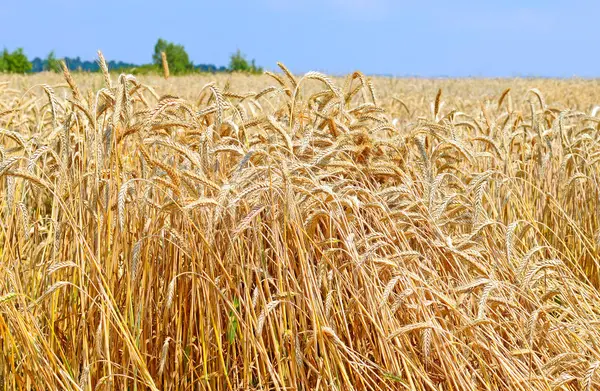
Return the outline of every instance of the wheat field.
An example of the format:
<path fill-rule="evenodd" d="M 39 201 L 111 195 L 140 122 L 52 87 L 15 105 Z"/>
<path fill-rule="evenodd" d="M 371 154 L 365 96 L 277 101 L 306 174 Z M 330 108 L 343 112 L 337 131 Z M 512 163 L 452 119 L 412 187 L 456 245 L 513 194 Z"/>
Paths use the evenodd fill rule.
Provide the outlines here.
<path fill-rule="evenodd" d="M 0 75 L 0 390 L 600 390 L 600 106 L 599 80 L 503 79 L 410 79 L 368 78 L 358 72 L 346 77 L 330 77 L 314 72 L 294 76 L 281 64 L 281 72 L 255 76 L 240 74 L 172 77 L 93 74 Z"/>

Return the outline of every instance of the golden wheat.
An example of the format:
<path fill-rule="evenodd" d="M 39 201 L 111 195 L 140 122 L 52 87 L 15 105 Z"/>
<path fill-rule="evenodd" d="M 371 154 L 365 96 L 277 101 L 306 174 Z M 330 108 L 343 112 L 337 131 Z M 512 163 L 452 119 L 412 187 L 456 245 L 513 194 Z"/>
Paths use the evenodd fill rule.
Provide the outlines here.
<path fill-rule="evenodd" d="M 369 78 L 357 71 L 343 79 L 312 72 L 298 78 L 280 63 L 281 74 L 183 76 L 169 79 L 165 60 L 164 76 L 111 75 L 99 51 L 100 74 L 71 74 L 63 63 L 63 73 L 5 77 L 0 84 L 0 390 L 194 389 L 219 390 L 255 389 L 574 390 L 599 388 L 600 298 L 599 192 L 600 130 L 598 81 L 579 80 L 438 80 Z"/>

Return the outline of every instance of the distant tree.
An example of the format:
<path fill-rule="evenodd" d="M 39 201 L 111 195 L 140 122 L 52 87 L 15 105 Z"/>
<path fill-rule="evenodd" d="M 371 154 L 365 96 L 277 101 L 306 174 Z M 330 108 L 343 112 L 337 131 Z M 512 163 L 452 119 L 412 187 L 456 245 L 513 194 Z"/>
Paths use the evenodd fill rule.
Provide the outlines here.
<path fill-rule="evenodd" d="M 35 57 L 31 62 L 32 63 L 32 67 L 31 72 L 41 72 L 44 70 L 45 64 L 45 60 L 40 59 L 39 57 Z"/>
<path fill-rule="evenodd" d="M 53 52 L 52 52 L 44 59 L 37 57 L 32 60 L 32 67 L 31 72 L 39 72 L 53 70 L 59 72 L 63 69 L 60 66 L 60 61 L 55 56 Z M 72 71 L 99 72 L 100 68 L 97 61 L 83 61 L 78 57 L 72 58 L 64 57 L 64 60 L 68 68 Z M 135 68 L 144 67 L 144 72 L 149 73 L 156 72 L 156 68 L 153 64 L 141 65 L 111 60 L 107 64 L 110 71 L 120 72 L 121 71 L 127 71 L 127 73 L 132 73 L 131 70 Z"/>
<path fill-rule="evenodd" d="M 166 53 L 170 72 L 173 74 L 179 74 L 191 71 L 195 68 L 194 67 L 187 53 L 182 45 L 172 43 L 162 39 L 158 39 L 154 49 L 153 62 L 156 66 L 162 67 L 162 62 L 161 51 Z"/>
<path fill-rule="evenodd" d="M 45 61 L 44 68 L 44 70 L 56 72 L 60 72 L 61 70 L 60 62 L 56 57 L 54 51 L 51 51 L 48 55 Z"/>
<path fill-rule="evenodd" d="M 230 56 L 229 70 L 233 72 L 261 73 L 263 72 L 262 67 L 257 67 L 254 59 L 249 63 L 244 54 L 238 49 L 235 53 Z"/>
<path fill-rule="evenodd" d="M 80 57 L 78 56 L 73 58 L 65 57 L 64 60 L 68 68 L 72 71 L 92 71 L 91 67 L 95 67 L 94 71 L 98 69 L 97 65 L 93 62 L 87 61 L 82 61 Z"/>
<path fill-rule="evenodd" d="M 239 49 L 235 53 L 230 56 L 229 69 L 232 71 L 242 72 L 246 72 L 250 70 L 250 66 L 244 55 L 243 55 Z"/>
<path fill-rule="evenodd" d="M 17 49 L 11 53 L 5 48 L 0 56 L 0 72 L 19 73 L 26 73 L 32 69 L 32 65 L 29 61 L 24 53 L 22 48 Z"/>
<path fill-rule="evenodd" d="M 0 56 L 0 72 L 8 72 L 8 62 L 7 58 L 9 55 L 7 49 L 4 49 L 1 55 Z"/>

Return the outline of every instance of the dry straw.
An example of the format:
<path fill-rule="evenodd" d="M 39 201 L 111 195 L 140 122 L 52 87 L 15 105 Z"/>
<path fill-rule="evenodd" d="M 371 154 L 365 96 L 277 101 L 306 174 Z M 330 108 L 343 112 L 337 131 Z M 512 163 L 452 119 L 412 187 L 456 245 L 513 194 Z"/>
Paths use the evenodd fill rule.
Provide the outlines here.
<path fill-rule="evenodd" d="M 0 389 L 89 390 L 103 389 L 160 390 L 316 389 L 365 390 L 594 390 L 600 387 L 599 203 L 600 153 L 599 87 L 596 81 L 544 80 L 401 80 L 368 77 L 356 71 L 344 80 L 313 72 L 300 77 L 279 63 L 280 72 L 262 76 L 220 75 L 168 79 L 167 57 L 162 54 L 164 77 L 121 75 L 113 82 L 102 53 L 98 53 L 102 76 L 71 73 L 63 63 L 63 75 L 17 76 L 0 85 Z"/>
<path fill-rule="evenodd" d="M 163 73 L 165 79 L 168 79 L 170 74 L 169 73 L 169 67 L 168 63 L 167 56 L 166 52 L 162 51 L 161 54 L 162 63 Z"/>

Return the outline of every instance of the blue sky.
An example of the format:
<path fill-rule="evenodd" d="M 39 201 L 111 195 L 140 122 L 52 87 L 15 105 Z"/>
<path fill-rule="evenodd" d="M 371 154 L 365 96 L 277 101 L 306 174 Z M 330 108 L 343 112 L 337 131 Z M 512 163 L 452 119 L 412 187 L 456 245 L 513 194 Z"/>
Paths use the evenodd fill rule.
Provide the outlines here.
<path fill-rule="evenodd" d="M 44 56 L 53 48 L 57 55 L 93 60 L 97 49 L 101 49 L 107 59 L 138 63 L 150 62 L 154 44 L 159 37 L 184 45 L 194 63 L 227 64 L 229 55 L 238 48 L 267 69 L 275 69 L 277 61 L 282 61 L 294 72 L 301 73 L 313 70 L 339 74 L 360 70 L 368 74 L 432 76 L 509 76 L 600 77 L 600 1 L 514 0 L 499 1 L 387 0 L 246 0 L 183 1 L 171 0 L 105 0 L 101 1 L 49 0 L 0 0 L 0 45 L 12 49 L 22 46 L 29 57 Z"/>

